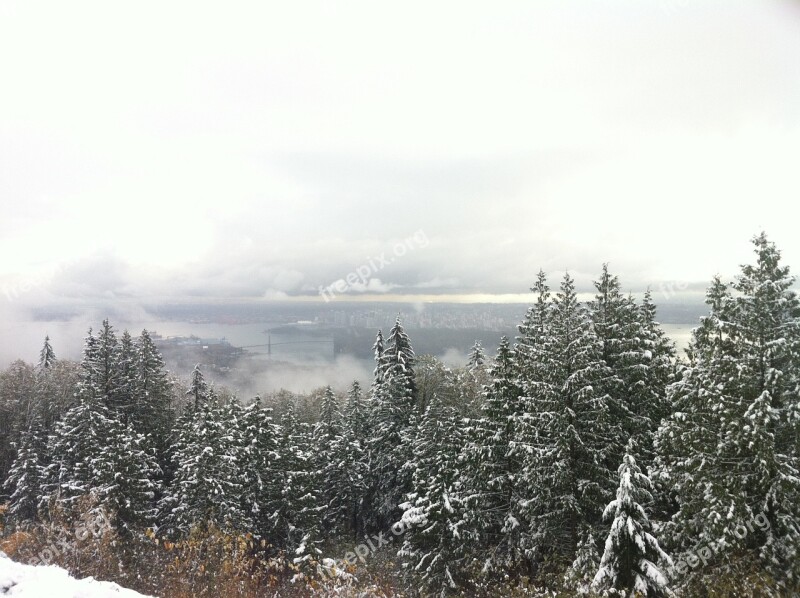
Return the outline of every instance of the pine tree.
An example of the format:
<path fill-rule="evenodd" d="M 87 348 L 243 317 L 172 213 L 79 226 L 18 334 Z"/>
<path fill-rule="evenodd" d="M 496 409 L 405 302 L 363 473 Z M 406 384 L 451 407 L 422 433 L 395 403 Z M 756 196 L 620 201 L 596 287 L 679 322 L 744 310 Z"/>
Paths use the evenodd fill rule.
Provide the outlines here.
<path fill-rule="evenodd" d="M 190 387 L 186 394 L 193 400 L 193 407 L 196 409 L 208 400 L 209 389 L 207 383 L 206 383 L 199 364 L 197 364 L 194 369 L 191 376 Z"/>
<path fill-rule="evenodd" d="M 339 517 L 344 531 L 350 531 L 356 538 L 364 529 L 364 499 L 367 488 L 368 472 L 368 463 L 365 448 L 368 431 L 366 406 L 362 396 L 360 383 L 354 381 L 349 392 L 343 416 L 343 429 L 341 435 L 332 447 L 332 457 L 330 466 L 334 474 L 332 486 L 336 488 Z"/>
<path fill-rule="evenodd" d="M 135 405 L 136 381 L 137 374 L 136 359 L 133 339 L 126 329 L 120 338 L 115 359 L 115 374 L 116 386 L 115 391 L 111 397 L 111 408 L 116 411 L 120 420 L 126 424 L 132 423 Z"/>
<path fill-rule="evenodd" d="M 386 346 L 381 354 L 371 399 L 371 427 L 372 435 L 368 442 L 370 476 L 368 498 L 370 505 L 370 525 L 384 529 L 399 517 L 398 507 L 410 486 L 410 448 L 413 437 L 412 432 L 415 419 L 416 384 L 414 372 L 415 355 L 408 336 L 405 332 L 398 317 L 392 329 Z"/>
<path fill-rule="evenodd" d="M 464 431 L 469 439 L 464 451 L 463 475 L 467 505 L 466 526 L 472 535 L 472 552 L 482 565 L 483 573 L 489 576 L 514 574 L 520 570 L 523 558 L 519 551 L 522 516 L 517 509 L 519 500 L 527 497 L 527 489 L 518 487 L 519 455 L 512 450 L 516 435 L 515 424 L 523 414 L 520 398 L 519 374 L 515 356 L 507 337 L 502 337 L 494 364 L 488 375 L 493 382 L 485 389 L 481 418 Z"/>
<path fill-rule="evenodd" d="M 619 382 L 602 359 L 601 344 L 595 334 L 585 309 L 578 304 L 573 281 L 569 275 L 565 275 L 560 290 L 552 304 L 552 308 L 533 320 L 535 327 L 544 330 L 523 346 L 525 357 L 535 355 L 537 362 L 522 361 L 519 368 L 523 373 L 524 411 L 516 420 L 517 430 L 513 453 L 521 459 L 520 485 L 529 489 L 530 496 L 518 498 L 518 508 L 530 525 L 523 545 L 529 557 L 539 558 L 550 553 L 558 560 L 565 558 L 573 559 L 582 530 L 600 525 L 599 514 L 613 490 L 613 474 L 608 465 L 609 456 L 617 454 L 620 435 L 617 425 L 610 417 L 608 389 Z"/>
<path fill-rule="evenodd" d="M 256 537 L 265 540 L 271 540 L 271 528 L 270 517 L 279 507 L 281 488 L 277 486 L 278 473 L 280 469 L 280 449 L 278 443 L 280 431 L 272 416 L 272 409 L 264 406 L 258 395 L 244 410 L 240 419 L 241 454 L 240 459 L 240 474 L 242 478 L 242 510 L 251 520 Z"/>
<path fill-rule="evenodd" d="M 342 439 L 342 416 L 340 412 L 337 398 L 331 387 L 327 386 L 324 391 L 320 406 L 320 414 L 313 431 L 313 444 L 315 452 L 316 469 L 320 485 L 318 489 L 321 502 L 324 506 L 323 519 L 328 531 L 341 529 L 347 522 L 347 510 L 350 505 L 346 495 L 342 495 L 341 468 L 344 464 L 340 461 L 344 455 L 340 454 Z"/>
<path fill-rule="evenodd" d="M 690 548 L 723 538 L 730 549 L 717 556 L 715 564 L 736 573 L 735 553 L 742 552 L 760 557 L 767 571 L 788 590 L 797 588 L 798 566 L 795 556 L 800 548 L 799 510 L 800 494 L 797 421 L 800 368 L 797 359 L 800 347 L 800 304 L 790 288 L 794 280 L 780 263 L 780 253 L 763 233 L 753 239 L 757 259 L 755 265 L 745 265 L 733 286 L 735 296 L 715 277 L 707 296 L 710 312 L 695 332 L 689 352 L 690 362 L 680 381 L 671 389 L 677 403 L 677 412 L 658 430 L 658 476 L 677 497 L 679 508 L 669 529 L 676 546 Z M 733 522 L 749 521 L 763 513 L 771 525 L 765 530 L 755 530 L 743 538 L 735 535 Z"/>
<path fill-rule="evenodd" d="M 471 349 L 467 364 L 467 368 L 471 371 L 484 367 L 486 360 L 484 351 L 480 341 L 476 340 L 472 348 Z"/>
<path fill-rule="evenodd" d="M 293 556 L 296 564 L 301 565 L 313 563 L 320 553 L 320 517 L 322 509 L 318 492 L 318 476 L 313 463 L 313 455 L 310 426 L 297 420 L 293 402 L 288 402 L 280 421 L 280 465 L 277 475 L 278 486 L 281 490 L 280 499 L 275 510 L 270 517 L 271 533 L 280 547 Z"/>
<path fill-rule="evenodd" d="M 23 433 L 19 443 L 17 455 L 5 482 L 5 486 L 10 495 L 8 507 L 8 514 L 10 519 L 18 523 L 37 520 L 38 514 L 38 505 L 42 493 L 43 463 L 42 455 L 44 448 L 41 442 L 41 422 L 37 417 Z"/>
<path fill-rule="evenodd" d="M 579 542 L 576 553 L 576 557 L 564 576 L 564 587 L 579 594 L 589 594 L 591 591 L 591 586 L 600 564 L 600 556 L 598 553 L 594 537 L 590 531 L 587 531 Z"/>
<path fill-rule="evenodd" d="M 131 423 L 136 431 L 148 437 L 148 441 L 156 450 L 162 462 L 167 449 L 169 432 L 174 420 L 174 415 L 171 404 L 171 384 L 161 355 L 147 330 L 144 329 L 134 345 L 135 355 L 135 369 L 133 383 L 133 407 Z M 209 391 L 202 378 L 202 374 L 197 368 L 197 373 L 193 377 L 193 388 L 192 392 L 196 402 L 199 396 Z"/>
<path fill-rule="evenodd" d="M 633 443 L 629 443 L 622 464 L 619 468 L 619 485 L 615 500 L 611 501 L 604 511 L 603 518 L 612 522 L 599 569 L 593 580 L 594 587 L 601 590 L 611 588 L 627 591 L 638 596 L 662 596 L 668 593 L 667 579 L 660 569 L 660 564 L 671 565 L 671 559 L 661 548 L 656 538 L 651 534 L 652 530 L 644 506 L 652 501 L 650 480 L 639 468 L 633 456 Z"/>
<path fill-rule="evenodd" d="M 459 459 L 465 440 L 459 426 L 455 410 L 442 406 L 438 397 L 434 397 L 423 417 L 414 442 L 414 457 L 412 481 L 412 491 L 401 506 L 404 511 L 399 524 L 404 531 L 402 547 L 398 553 L 406 570 L 413 573 L 414 585 L 419 581 L 424 591 L 442 595 L 455 590 L 466 581 L 461 578 L 468 552 L 462 532 L 465 506 L 459 481 L 460 477 Z"/>
<path fill-rule="evenodd" d="M 52 460 L 44 471 L 43 487 L 45 495 L 41 504 L 46 508 L 64 511 L 68 517 L 75 518 L 86 514 L 79 511 L 82 499 L 89 496 L 95 508 L 103 508 L 110 514 L 119 531 L 126 531 L 152 522 L 155 513 L 153 504 L 159 471 L 153 455 L 142 447 L 142 440 L 110 412 L 100 397 L 84 395 L 76 406 L 69 410 L 56 427 L 48 448 Z"/>
<path fill-rule="evenodd" d="M 164 515 L 165 526 L 169 535 L 186 534 L 195 526 L 205 527 L 209 525 L 228 532 L 253 528 L 241 504 L 242 484 L 236 459 L 238 447 L 234 435 L 238 425 L 233 421 L 235 408 L 224 408 L 214 393 L 210 391 L 205 401 L 196 409 L 192 406 L 181 420 L 176 441 L 176 448 L 172 456 L 175 472 L 169 489 L 160 502 L 159 508 Z"/>
<path fill-rule="evenodd" d="M 40 371 L 50 369 L 54 365 L 57 360 L 51 345 L 49 335 L 46 335 L 43 347 L 40 353 L 40 356 L 38 364 L 38 368 Z"/>
<path fill-rule="evenodd" d="M 120 395 L 118 360 L 118 342 L 115 331 L 106 318 L 102 323 L 102 327 L 97 337 L 97 344 L 96 367 L 98 389 L 106 406 L 113 409 L 125 400 Z"/>
<path fill-rule="evenodd" d="M 351 386 L 344 412 L 344 420 L 345 428 L 348 432 L 350 437 L 359 440 L 362 444 L 367 434 L 367 406 L 364 399 L 360 383 L 358 381 L 354 381 Z"/>
<path fill-rule="evenodd" d="M 600 279 L 594 283 L 597 293 L 594 301 L 588 306 L 595 333 L 601 344 L 601 357 L 615 375 L 616 383 L 608 387 L 610 416 L 617 422 L 620 435 L 616 443 L 620 453 L 608 455 L 611 461 L 617 463 L 621 460 L 625 439 L 642 434 L 652 433 L 657 423 L 653 424 L 643 398 L 649 391 L 649 382 L 646 375 L 649 360 L 643 342 L 642 324 L 639 311 L 632 298 L 623 296 L 618 278 L 609 273 L 608 264 L 604 264 Z M 650 446 L 648 440 L 638 446 Z"/>

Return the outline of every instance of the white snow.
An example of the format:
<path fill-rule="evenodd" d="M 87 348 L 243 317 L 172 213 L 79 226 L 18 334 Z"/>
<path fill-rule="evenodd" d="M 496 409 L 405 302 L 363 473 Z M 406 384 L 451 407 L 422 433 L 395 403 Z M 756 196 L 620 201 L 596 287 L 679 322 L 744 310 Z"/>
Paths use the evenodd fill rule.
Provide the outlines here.
<path fill-rule="evenodd" d="M 97 581 L 90 577 L 79 580 L 71 577 L 67 571 L 56 566 L 35 566 L 18 563 L 10 559 L 0 551 L 0 597 L 35 598 L 148 598 L 143 595 L 110 582 Z"/>

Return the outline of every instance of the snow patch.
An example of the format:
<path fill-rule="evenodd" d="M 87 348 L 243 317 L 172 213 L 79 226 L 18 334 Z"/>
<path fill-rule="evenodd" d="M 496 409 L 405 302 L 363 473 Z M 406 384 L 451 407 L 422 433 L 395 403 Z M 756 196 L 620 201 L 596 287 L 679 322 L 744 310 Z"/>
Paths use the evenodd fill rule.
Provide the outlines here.
<path fill-rule="evenodd" d="M 56 566 L 35 566 L 16 563 L 0 551 L 0 596 L 24 598 L 149 598 L 143 595 L 110 582 L 97 581 L 91 577 L 79 580 L 71 577 L 67 571 Z"/>

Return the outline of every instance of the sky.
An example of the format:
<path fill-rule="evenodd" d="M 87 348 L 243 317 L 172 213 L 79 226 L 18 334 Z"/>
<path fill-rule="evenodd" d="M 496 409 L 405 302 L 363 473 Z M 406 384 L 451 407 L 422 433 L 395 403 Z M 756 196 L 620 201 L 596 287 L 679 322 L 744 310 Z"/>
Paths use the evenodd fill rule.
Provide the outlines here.
<path fill-rule="evenodd" d="M 716 272 L 732 278 L 739 264 L 752 260 L 749 238 L 765 229 L 789 264 L 800 270 L 800 2 L 725 0 L 434 2 L 15 2 L 0 2 L 0 299 L 8 309 L 31 305 L 110 301 L 253 300 L 386 299 L 500 301 L 524 298 L 540 267 L 556 278 L 568 270 L 586 291 L 606 261 L 627 290 L 674 289 L 676 294 L 700 292 Z"/>

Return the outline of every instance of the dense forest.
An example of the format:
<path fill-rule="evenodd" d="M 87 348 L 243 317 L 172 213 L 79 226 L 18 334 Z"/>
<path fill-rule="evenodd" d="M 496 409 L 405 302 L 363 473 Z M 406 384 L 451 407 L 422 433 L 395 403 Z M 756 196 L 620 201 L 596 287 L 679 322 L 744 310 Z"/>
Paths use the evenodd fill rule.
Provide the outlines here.
<path fill-rule="evenodd" d="M 553 287 L 543 271 L 532 284 L 532 301 L 514 339 L 503 338 L 493 358 L 476 343 L 464 368 L 449 368 L 431 356 L 417 356 L 400 320 L 374 341 L 375 374 L 370 388 L 323 389 L 306 396 L 283 392 L 243 400 L 207 382 L 199 365 L 184 381 L 170 374 L 149 334 L 119 333 L 107 320 L 86 336 L 81 363 L 59 360 L 47 338 L 36 366 L 17 360 L 0 375 L 0 474 L 5 480 L 0 549 L 22 562 L 62 564 L 74 572 L 112 580 L 145 593 L 166 596 L 282 596 L 485 595 L 792 596 L 800 590 L 800 303 L 791 289 L 794 281 L 774 245 L 762 234 L 752 239 L 756 258 L 729 284 L 715 276 L 707 292 L 708 315 L 702 318 L 683 357 L 661 330 L 649 291 L 639 300 L 625 293 L 619 279 L 603 266 L 593 300 L 581 303 L 569 273 Z"/>

